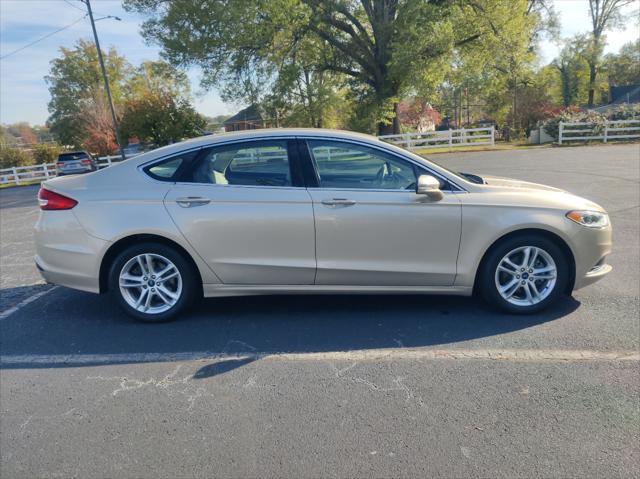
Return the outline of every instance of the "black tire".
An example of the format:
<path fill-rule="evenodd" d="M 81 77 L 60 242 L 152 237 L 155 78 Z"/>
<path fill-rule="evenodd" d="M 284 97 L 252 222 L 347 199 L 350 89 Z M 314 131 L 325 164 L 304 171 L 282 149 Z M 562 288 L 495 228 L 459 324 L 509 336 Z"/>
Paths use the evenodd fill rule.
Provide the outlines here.
<path fill-rule="evenodd" d="M 513 314 L 530 314 L 538 312 L 550 306 L 560 298 L 566 292 L 570 276 L 569 271 L 569 261 L 564 251 L 553 241 L 543 236 L 532 234 L 524 234 L 510 237 L 496 244 L 487 254 L 483 262 L 477 278 L 479 291 L 486 302 L 502 311 Z M 510 252 L 522 246 L 533 246 L 541 249 L 550 255 L 555 263 L 557 276 L 554 287 L 543 300 L 538 303 L 524 306 L 514 304 L 504 299 L 498 290 L 495 278 L 497 268 L 503 258 Z"/>
<path fill-rule="evenodd" d="M 120 253 L 113 262 L 109 272 L 108 285 L 109 293 L 115 301 L 127 314 L 140 321 L 157 323 L 169 321 L 175 319 L 193 304 L 200 290 L 197 280 L 198 276 L 191 263 L 180 253 L 173 248 L 163 244 L 150 242 L 132 245 Z M 120 289 L 119 282 L 120 273 L 128 261 L 142 254 L 153 254 L 160 255 L 172 262 L 179 272 L 182 280 L 182 289 L 179 298 L 173 306 L 166 311 L 153 314 L 142 312 L 131 306 L 123 296 Z"/>

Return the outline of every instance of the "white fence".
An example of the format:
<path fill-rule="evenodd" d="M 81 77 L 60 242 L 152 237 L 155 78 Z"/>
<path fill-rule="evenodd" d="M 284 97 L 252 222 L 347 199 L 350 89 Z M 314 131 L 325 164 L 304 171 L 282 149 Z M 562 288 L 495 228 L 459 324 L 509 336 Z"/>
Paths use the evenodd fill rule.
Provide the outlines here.
<path fill-rule="evenodd" d="M 410 149 L 440 148 L 445 147 L 452 148 L 466 146 L 470 146 L 495 145 L 495 131 L 494 126 L 483 128 L 475 128 L 425 132 L 426 133 L 409 133 L 393 135 L 385 135 L 379 136 L 379 138 L 390 143 Z"/>
<path fill-rule="evenodd" d="M 17 185 L 38 181 L 43 181 L 56 176 L 56 163 L 47 163 L 39 165 L 25 166 L 0 169 L 0 185 L 11 183 Z M 112 163 L 122 161 L 121 156 L 116 155 L 97 158 L 98 168 L 104 168 L 112 165 Z M 136 155 L 128 155 L 125 157 L 129 158 Z"/>
<path fill-rule="evenodd" d="M 605 121 L 604 126 L 593 123 L 581 122 L 559 122 L 559 129 L 558 144 L 562 145 L 564 142 L 573 141 L 578 141 L 601 140 L 605 143 L 612 140 L 621 139 L 640 139 L 640 120 L 619 120 L 615 121 Z"/>

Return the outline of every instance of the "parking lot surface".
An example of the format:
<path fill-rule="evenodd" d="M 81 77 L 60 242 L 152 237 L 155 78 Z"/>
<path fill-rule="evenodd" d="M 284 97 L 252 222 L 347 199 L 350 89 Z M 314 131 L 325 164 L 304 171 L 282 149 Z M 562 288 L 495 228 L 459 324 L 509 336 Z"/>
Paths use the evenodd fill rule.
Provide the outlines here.
<path fill-rule="evenodd" d="M 576 292 L 543 314 L 525 317 L 497 314 L 473 298 L 402 296 L 294 296 L 209 299 L 176 322 L 156 325 L 136 323 L 113 306 L 109 298 L 43 284 L 33 264 L 33 225 L 37 217 L 36 186 L 0 190 L 0 431 L 1 477 L 458 477 L 638 477 L 640 464 L 640 149 L 638 144 L 445 154 L 433 158 L 453 170 L 510 177 L 557 186 L 596 201 L 609 211 L 614 229 L 613 272 L 601 282 Z"/>

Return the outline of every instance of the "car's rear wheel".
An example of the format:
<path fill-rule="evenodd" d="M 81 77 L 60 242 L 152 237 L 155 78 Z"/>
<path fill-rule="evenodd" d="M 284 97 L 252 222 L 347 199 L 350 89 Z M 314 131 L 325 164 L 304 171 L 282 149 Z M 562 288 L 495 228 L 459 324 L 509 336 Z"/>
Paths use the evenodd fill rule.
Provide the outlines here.
<path fill-rule="evenodd" d="M 557 244 L 545 237 L 532 235 L 523 235 L 510 238 L 496 245 L 489 253 L 483 264 L 479 279 L 482 293 L 486 300 L 506 312 L 524 314 L 534 313 L 547 307 L 557 300 L 566 290 L 569 278 L 569 264 L 564 252 Z"/>
<path fill-rule="evenodd" d="M 118 255 L 112 264 L 109 277 L 109 290 L 119 305 L 130 315 L 140 320 L 150 322 L 161 322 L 174 319 L 192 303 L 197 291 L 196 275 L 191 265 L 180 253 L 165 245 L 154 243 L 146 243 L 131 246 Z"/>

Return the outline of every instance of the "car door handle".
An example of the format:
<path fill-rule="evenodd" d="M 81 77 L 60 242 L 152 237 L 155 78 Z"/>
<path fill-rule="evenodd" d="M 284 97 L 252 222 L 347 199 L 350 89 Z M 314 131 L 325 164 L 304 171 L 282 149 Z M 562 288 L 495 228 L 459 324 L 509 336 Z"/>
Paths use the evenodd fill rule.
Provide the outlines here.
<path fill-rule="evenodd" d="M 176 199 L 176 203 L 180 206 L 186 208 L 205 205 L 210 203 L 210 199 L 202 197 L 182 197 Z"/>
<path fill-rule="evenodd" d="M 326 199 L 321 201 L 322 204 L 328 206 L 352 206 L 356 204 L 356 201 L 342 198 L 333 198 L 331 199 Z"/>

